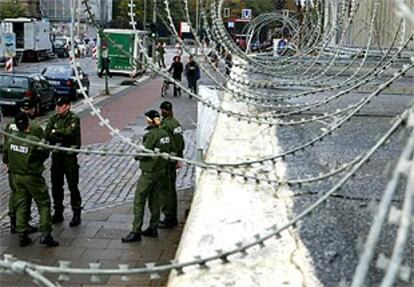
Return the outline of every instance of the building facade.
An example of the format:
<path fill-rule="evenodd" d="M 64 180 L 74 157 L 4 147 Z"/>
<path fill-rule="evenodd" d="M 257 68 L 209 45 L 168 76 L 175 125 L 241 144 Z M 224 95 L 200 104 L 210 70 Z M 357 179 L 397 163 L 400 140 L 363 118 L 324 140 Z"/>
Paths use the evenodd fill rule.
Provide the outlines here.
<path fill-rule="evenodd" d="M 78 8 L 80 5 L 80 12 L 76 11 L 76 15 L 80 17 L 81 21 L 85 21 L 87 16 L 84 11 L 84 7 L 80 0 L 40 0 L 40 5 L 42 12 L 43 16 L 47 18 L 51 21 L 70 21 L 71 17 L 71 5 L 68 5 L 68 1 L 69 2 L 75 1 Z M 90 0 L 89 5 L 91 8 L 92 12 L 97 20 L 102 23 L 107 23 L 112 21 L 112 0 Z"/>
<path fill-rule="evenodd" d="M 69 36 L 71 28 L 71 3 L 75 3 L 74 11 L 76 20 L 76 24 L 74 28 L 78 38 L 89 37 L 95 38 L 97 33 L 96 28 L 87 22 L 88 14 L 84 12 L 85 8 L 81 0 L 40 0 L 40 9 L 42 12 L 42 16 L 50 21 L 56 35 Z M 113 0 L 89 0 L 89 5 L 91 8 L 92 13 L 97 21 L 102 27 L 106 27 L 112 20 L 112 16 Z"/>

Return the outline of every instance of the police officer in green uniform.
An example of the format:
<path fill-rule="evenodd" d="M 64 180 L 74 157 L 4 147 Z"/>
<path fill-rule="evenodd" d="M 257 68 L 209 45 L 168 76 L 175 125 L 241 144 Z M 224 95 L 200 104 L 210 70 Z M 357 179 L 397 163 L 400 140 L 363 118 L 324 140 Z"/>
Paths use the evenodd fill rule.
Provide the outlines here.
<path fill-rule="evenodd" d="M 161 201 L 161 212 L 165 215 L 165 219 L 159 223 L 159 228 L 172 228 L 178 225 L 177 214 L 177 202 L 176 179 L 176 169 L 180 167 L 180 163 L 176 161 L 170 161 L 167 168 L 168 176 L 168 188 L 162 192 L 160 197 Z M 173 111 L 173 107 L 172 103 L 168 101 L 163 101 L 160 106 L 162 118 L 161 127 L 163 129 L 168 133 L 171 139 L 171 154 L 182 158 L 185 146 L 182 127 L 178 121 L 174 118 Z"/>
<path fill-rule="evenodd" d="M 54 240 L 51 234 L 52 228 L 50 209 L 50 200 L 47 186 L 42 174 L 45 169 L 44 162 L 49 156 L 48 151 L 39 147 L 34 144 L 27 143 L 21 140 L 25 139 L 36 142 L 40 142 L 39 138 L 31 134 L 31 128 L 28 117 L 25 113 L 20 113 L 15 117 L 15 121 L 18 131 L 12 134 L 22 139 L 18 139 L 11 137 L 9 138 L 5 147 L 4 160 L 13 175 L 13 183 L 15 187 L 15 194 L 14 198 L 16 205 L 17 213 L 16 211 L 17 218 L 16 230 L 19 235 L 19 243 L 21 247 L 29 245 L 32 241 L 28 236 L 28 213 L 29 197 L 33 198 L 37 206 L 40 218 L 40 230 L 42 235 L 40 239 L 40 244 L 46 245 L 52 247 L 58 246 L 60 244 Z"/>
<path fill-rule="evenodd" d="M 71 205 L 73 213 L 73 217 L 69 224 L 70 228 L 81 224 L 81 216 L 82 202 L 80 192 L 78 188 L 79 176 L 79 167 L 76 153 L 71 153 L 60 151 L 53 151 L 52 156 L 51 176 L 54 213 L 52 219 L 52 223 L 59 223 L 64 221 L 63 213 L 64 209 L 63 203 L 64 197 L 64 176 L 66 178 L 71 197 Z M 81 142 L 80 118 L 70 111 L 71 103 L 67 97 L 62 96 L 58 98 L 56 105 L 56 114 L 49 119 L 45 132 L 46 138 L 52 145 L 58 144 L 64 147 L 80 148 Z"/>
<path fill-rule="evenodd" d="M 40 139 L 44 139 L 44 132 L 42 128 L 38 122 L 34 120 L 35 116 L 35 102 L 30 98 L 22 102 L 20 110 L 23 113 L 27 114 L 30 119 L 30 134 L 35 136 Z M 16 203 L 14 198 L 16 191 L 14 184 L 13 176 L 12 172 L 8 169 L 8 174 L 9 184 L 11 191 L 9 199 L 10 230 L 12 234 L 16 233 Z M 10 122 L 6 127 L 5 131 L 10 134 L 18 132 L 15 122 Z M 28 208 L 28 217 L 30 218 L 31 209 L 31 205 L 32 199 L 29 193 L 27 206 Z M 37 227 L 32 226 L 28 225 L 27 229 L 28 233 L 33 233 L 38 231 Z M 4 138 L 4 146 L 6 146 L 8 142 L 8 138 L 7 134 Z"/>
<path fill-rule="evenodd" d="M 127 243 L 141 240 L 141 236 L 158 237 L 157 229 L 160 218 L 159 193 L 165 189 L 165 180 L 168 161 L 161 157 L 136 157 L 140 162 L 140 168 L 142 172 L 137 184 L 134 202 L 134 215 L 132 231 L 126 237 L 122 238 L 122 243 Z M 147 132 L 143 138 L 143 144 L 147 149 L 154 150 L 164 153 L 170 153 L 170 138 L 167 132 L 159 127 L 161 121 L 159 113 L 153 109 L 145 113 L 148 126 L 146 127 Z M 143 223 L 144 211 L 145 205 L 147 198 L 151 215 L 149 227 L 145 230 L 141 231 Z"/>

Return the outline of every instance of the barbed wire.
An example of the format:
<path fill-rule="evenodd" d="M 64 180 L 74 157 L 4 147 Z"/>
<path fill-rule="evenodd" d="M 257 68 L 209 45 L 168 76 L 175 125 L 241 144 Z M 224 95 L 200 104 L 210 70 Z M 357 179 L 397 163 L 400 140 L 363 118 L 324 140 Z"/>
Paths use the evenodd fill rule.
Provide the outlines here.
<path fill-rule="evenodd" d="M 25 272 L 46 286 L 56 286 L 47 279 L 43 274 L 60 274 L 60 280 L 67 280 L 69 274 L 78 274 L 91 275 L 96 279 L 98 275 L 126 275 L 146 273 L 150 275 L 150 280 L 159 278 L 158 273 L 174 270 L 179 274 L 184 274 L 184 268 L 195 266 L 201 269 L 205 269 L 211 261 L 218 261 L 224 264 L 230 263 L 233 256 L 246 255 L 248 251 L 254 248 L 264 248 L 267 241 L 272 238 L 278 239 L 283 231 L 296 228 L 298 222 L 314 212 L 344 185 L 372 156 L 380 147 L 384 145 L 413 112 L 412 109 L 406 110 L 396 118 L 389 130 L 378 140 L 374 146 L 365 153 L 355 158 L 342 171 L 348 171 L 332 188 L 315 202 L 306 208 L 286 224 L 281 227 L 272 226 L 263 234 L 257 234 L 248 242 L 238 242 L 233 249 L 227 251 L 219 250 L 213 255 L 195 256 L 194 260 L 183 262 L 172 261 L 171 263 L 158 266 L 154 263 L 146 263 L 144 268 L 134 268 L 130 269 L 128 265 L 120 264 L 118 269 L 100 269 L 100 264 L 91 264 L 89 269 L 75 268 L 69 268 L 69 262 L 61 261 L 59 267 L 46 266 L 24 262 L 9 256 L 5 256 L 4 260 L 0 260 L 0 268 L 9 272 L 20 273 Z M 375 92 L 366 97 L 358 104 L 348 107 L 350 112 L 340 120 L 341 124 L 347 121 L 354 115 L 366 104 L 414 66 L 414 57 L 411 64 L 404 65 L 393 77 L 377 88 Z M 392 268 L 388 269 L 389 279 L 387 284 L 394 280 L 396 267 L 400 264 L 401 257 L 399 256 L 404 245 L 404 238 L 407 232 L 406 225 L 402 225 L 401 234 L 395 248 L 396 257 L 392 257 Z M 127 137 L 120 137 L 121 141 L 133 147 L 138 151 L 143 151 L 145 156 L 160 156 L 167 159 L 185 160 L 163 153 L 144 149 Z M 92 114 L 98 116 L 101 125 L 106 126 L 113 135 L 120 135 L 120 131 L 111 126 L 109 120 L 101 116 L 100 110 L 95 108 L 92 100 L 85 97 L 92 110 Z M 206 169 L 214 166 L 218 174 L 228 171 L 223 164 L 219 164 L 194 162 L 198 166 Z M 52 149 L 63 150 L 70 152 L 87 152 L 87 151 L 48 145 L 43 143 L 37 145 Z M 257 180 L 258 178 L 234 170 L 229 173 L 232 177 L 242 174 L 247 183 L 250 179 Z M 406 198 L 413 196 L 407 192 L 403 208 L 405 216 L 411 208 Z M 215 106 L 210 108 L 225 115 L 230 116 Z M 338 125 L 332 130 L 328 130 L 327 136 L 340 127 Z M 72 6 L 72 25 L 74 21 L 74 12 Z M 243 116 L 235 115 L 236 119 L 242 120 Z M 270 159 L 260 159 L 261 164 Z M 239 167 L 234 162 L 231 167 Z M 127 154 L 119 152 L 120 157 Z M 74 53 L 73 46 L 71 52 L 72 57 Z M 73 38 L 73 27 L 70 34 Z M 104 154 L 113 153 L 100 151 Z M 82 0 L 87 4 L 89 0 Z M 409 185 L 412 193 L 411 181 Z M 79 76 L 77 72 L 76 76 L 79 81 Z M 154 72 L 158 71 L 152 66 Z M 328 172 L 327 177 L 332 177 Z M 251 161 L 246 165 L 252 165 Z M 80 89 L 84 92 L 82 85 Z M 407 218 L 403 216 L 402 220 Z"/>
<path fill-rule="evenodd" d="M 408 128 L 412 131 L 401 154 L 398 162 L 389 181 L 379 204 L 367 237 L 366 242 L 353 278 L 352 287 L 364 286 L 364 282 L 371 261 L 374 255 L 374 249 L 379 239 L 380 233 L 387 214 L 390 208 L 392 199 L 397 189 L 397 187 L 401 177 L 405 174 L 409 175 L 411 181 L 412 179 L 411 173 L 408 173 L 412 165 L 411 160 L 413 153 L 414 147 L 413 118 L 413 110 L 411 110 L 409 116 L 407 116 L 408 122 Z M 413 199 L 405 197 L 404 203 Z M 402 216 L 401 219 L 406 218 Z"/>
<path fill-rule="evenodd" d="M 146 267 L 140 268 L 128 268 L 129 266 L 125 264 L 120 265 L 119 269 L 100 269 L 100 263 L 96 263 L 88 269 L 69 267 L 70 262 L 66 261 L 59 261 L 59 267 L 48 266 L 37 264 L 33 264 L 18 260 L 10 256 L 5 256 L 4 260 L 0 260 L 0 267 L 13 271 L 13 266 L 21 266 L 22 264 L 43 274 L 61 274 L 67 281 L 70 274 L 85 275 L 91 275 L 95 277 L 99 275 L 120 275 L 124 276 L 129 275 L 146 273 L 159 278 L 158 273 L 175 270 L 179 274 L 185 274 L 184 268 L 192 266 L 196 266 L 202 269 L 206 268 L 208 262 L 219 261 L 225 264 L 232 262 L 230 256 L 237 255 L 246 255 L 248 250 L 256 247 L 265 248 L 265 242 L 271 239 L 278 239 L 282 237 L 281 233 L 290 228 L 296 228 L 298 222 L 315 211 L 321 205 L 327 201 L 327 199 L 337 191 L 360 169 L 383 144 L 385 144 L 398 128 L 406 119 L 408 115 L 408 110 L 407 110 L 397 117 L 395 122 L 376 144 L 370 149 L 358 163 L 327 192 L 316 201 L 305 209 L 283 226 L 272 225 L 264 235 L 256 234 L 251 242 L 245 243 L 239 242 L 235 244 L 236 248 L 227 251 L 217 250 L 215 255 L 201 256 L 195 256 L 195 259 L 187 262 L 180 262 L 174 261 L 171 263 L 157 266 L 155 263 L 145 263 Z"/>

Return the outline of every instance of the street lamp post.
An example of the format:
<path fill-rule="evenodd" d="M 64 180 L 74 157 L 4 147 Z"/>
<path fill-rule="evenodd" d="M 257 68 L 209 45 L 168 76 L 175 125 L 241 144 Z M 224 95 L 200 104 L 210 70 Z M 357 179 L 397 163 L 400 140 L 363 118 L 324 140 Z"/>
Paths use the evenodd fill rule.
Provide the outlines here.
<path fill-rule="evenodd" d="M 81 0 L 78 0 L 77 3 L 77 37 L 79 40 L 80 36 L 80 26 L 81 20 L 80 22 L 81 14 Z"/>
<path fill-rule="evenodd" d="M 156 32 L 153 38 L 152 51 L 152 56 L 153 64 L 156 64 L 156 46 L 155 48 L 156 42 Z M 153 3 L 153 17 L 152 21 L 155 28 L 156 26 L 157 17 L 156 10 L 156 0 L 154 0 Z"/>
<path fill-rule="evenodd" d="M 144 0 L 143 17 L 143 30 L 144 30 L 148 29 L 146 27 L 147 9 L 147 0 Z"/>
<path fill-rule="evenodd" d="M 196 2 L 196 22 L 195 27 L 196 29 L 195 34 L 198 38 L 199 30 L 199 0 L 195 0 Z M 196 45 L 196 49 L 195 51 L 197 56 L 198 52 L 198 45 Z M 191 24 L 190 22 L 189 24 Z"/>

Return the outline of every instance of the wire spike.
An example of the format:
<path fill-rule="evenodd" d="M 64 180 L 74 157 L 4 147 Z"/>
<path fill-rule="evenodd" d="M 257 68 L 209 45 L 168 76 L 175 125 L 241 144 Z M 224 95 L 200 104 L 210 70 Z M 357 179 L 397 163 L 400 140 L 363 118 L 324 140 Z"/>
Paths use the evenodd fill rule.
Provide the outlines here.
<path fill-rule="evenodd" d="M 127 271 L 129 269 L 129 265 L 127 264 L 118 264 L 119 269 L 122 271 Z M 128 279 L 130 279 L 128 275 L 122 275 L 121 277 L 121 281 L 126 282 L 130 280 Z"/>
<path fill-rule="evenodd" d="M 222 249 L 219 249 L 215 251 L 218 253 L 216 254 L 220 255 L 220 259 L 222 263 L 222 264 L 226 264 L 231 262 L 228 260 L 228 255 L 224 254 Z"/>
<path fill-rule="evenodd" d="M 158 272 L 151 272 L 150 275 L 150 280 L 159 280 L 161 277 Z M 150 262 L 145 264 L 146 268 L 150 270 L 151 270 L 152 268 L 153 270 L 156 265 L 156 263 L 152 262 Z"/>
<path fill-rule="evenodd" d="M 243 243 L 242 242 L 238 242 L 237 244 L 236 242 L 236 246 L 241 249 L 240 252 L 242 255 L 243 256 L 247 256 L 248 254 L 246 248 L 243 247 Z"/>
<path fill-rule="evenodd" d="M 176 260 L 170 260 L 170 262 L 173 266 L 174 264 L 173 269 L 176 271 L 177 275 L 177 276 L 184 275 L 185 273 L 183 269 L 183 267 L 176 266 L 180 263 Z"/>
<path fill-rule="evenodd" d="M 260 234 L 257 234 L 253 237 L 255 237 L 255 239 L 260 247 L 260 248 L 264 248 L 265 246 L 263 239 L 260 237 Z"/>
<path fill-rule="evenodd" d="M 201 270 L 202 269 L 207 269 L 209 268 L 206 261 L 202 259 L 202 257 L 198 255 L 199 256 L 194 256 L 194 257 L 198 262 L 199 260 L 198 265 Z"/>

